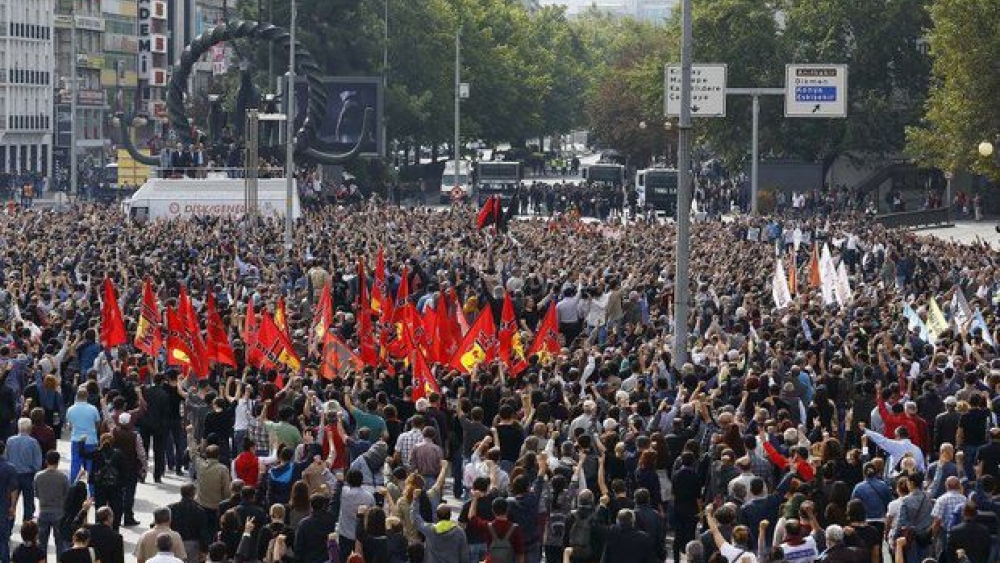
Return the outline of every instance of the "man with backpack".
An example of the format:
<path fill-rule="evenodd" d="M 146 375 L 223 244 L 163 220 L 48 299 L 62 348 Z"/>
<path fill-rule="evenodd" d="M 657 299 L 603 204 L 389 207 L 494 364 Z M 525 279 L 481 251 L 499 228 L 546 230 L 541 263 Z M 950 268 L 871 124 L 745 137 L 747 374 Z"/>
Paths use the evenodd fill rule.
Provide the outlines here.
<path fill-rule="evenodd" d="M 590 563 L 600 560 L 603 549 L 603 542 L 596 534 L 598 518 L 593 492 L 586 489 L 579 493 L 577 500 L 577 509 L 571 512 L 566 524 L 567 536 L 566 546 L 571 550 L 570 562 L 575 563 Z"/>
<path fill-rule="evenodd" d="M 486 538 L 488 560 L 492 563 L 525 563 L 526 555 L 523 534 L 520 526 L 509 519 L 508 514 L 508 500 L 504 498 L 497 498 L 493 500 L 491 506 L 494 517 L 492 521 L 483 519 L 477 515 L 478 500 L 484 496 L 483 491 L 473 490 L 473 500 L 469 506 L 469 529 Z"/>

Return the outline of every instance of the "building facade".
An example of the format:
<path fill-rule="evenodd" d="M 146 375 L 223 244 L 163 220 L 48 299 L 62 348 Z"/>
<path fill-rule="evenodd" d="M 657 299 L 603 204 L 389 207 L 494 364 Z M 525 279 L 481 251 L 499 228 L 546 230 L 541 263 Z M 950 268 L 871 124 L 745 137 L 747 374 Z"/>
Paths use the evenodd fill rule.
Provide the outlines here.
<path fill-rule="evenodd" d="M 55 83 L 56 146 L 62 158 L 70 148 L 71 97 L 76 90 L 76 137 L 78 154 L 96 158 L 103 154 L 105 142 L 104 124 L 107 101 L 101 82 L 101 75 L 104 64 L 103 51 L 104 19 L 100 0 L 57 0 L 54 19 Z M 73 44 L 75 27 L 75 51 Z"/>
<path fill-rule="evenodd" d="M 138 4 L 137 0 L 103 0 L 102 7 L 105 23 L 105 31 L 103 39 L 103 67 L 101 71 L 101 82 L 102 88 L 109 98 L 109 111 L 106 118 L 106 127 L 111 127 L 110 119 L 114 114 L 122 113 L 134 115 L 138 106 L 138 38 L 137 34 Z"/>
<path fill-rule="evenodd" d="M 165 122 L 167 118 L 165 99 L 171 63 L 169 39 L 169 19 L 171 13 L 166 0 L 137 0 L 137 40 L 138 58 L 137 62 L 138 98 L 137 113 L 159 122 Z"/>
<path fill-rule="evenodd" d="M 0 188 L 12 187 L 10 182 L 21 182 L 26 173 L 36 177 L 47 176 L 51 154 L 53 115 L 52 97 L 54 78 L 53 28 L 54 0 L 0 0 L 0 172 L 6 185 Z"/>

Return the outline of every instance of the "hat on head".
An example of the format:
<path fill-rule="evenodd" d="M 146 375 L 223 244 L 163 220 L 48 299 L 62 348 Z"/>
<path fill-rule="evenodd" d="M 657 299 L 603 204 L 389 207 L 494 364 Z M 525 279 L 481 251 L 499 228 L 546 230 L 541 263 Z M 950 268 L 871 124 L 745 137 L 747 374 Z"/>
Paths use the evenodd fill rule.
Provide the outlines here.
<path fill-rule="evenodd" d="M 118 422 L 122 425 L 126 425 L 130 424 L 131 420 L 131 416 L 129 413 L 125 412 L 126 413 L 121 413 L 118 417 Z"/>

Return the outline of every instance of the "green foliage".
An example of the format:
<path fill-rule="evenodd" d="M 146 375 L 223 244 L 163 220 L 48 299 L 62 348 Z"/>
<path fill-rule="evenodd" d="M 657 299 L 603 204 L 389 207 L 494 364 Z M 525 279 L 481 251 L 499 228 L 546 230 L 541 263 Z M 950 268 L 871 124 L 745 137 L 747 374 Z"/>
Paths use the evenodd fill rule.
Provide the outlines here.
<path fill-rule="evenodd" d="M 919 126 L 908 129 L 908 153 L 923 163 L 951 171 L 970 169 L 1000 182 L 1000 169 L 996 162 L 979 156 L 976 149 L 981 141 L 995 141 L 1000 131 L 1000 105 L 996 94 L 1000 89 L 1000 64 L 997 57 L 1000 52 L 1000 4 L 995 0 L 933 0 L 930 11 L 933 27 L 929 35 L 931 53 L 934 59 L 932 85 L 926 107 L 925 119 Z"/>
<path fill-rule="evenodd" d="M 667 131 L 664 126 L 663 106 L 664 62 L 675 59 L 677 51 L 676 35 L 664 27 L 631 20 L 616 20 L 600 14 L 588 13 L 575 22 L 578 36 L 589 52 L 589 76 L 591 83 L 585 100 L 585 113 L 591 133 L 602 146 L 617 149 L 638 163 L 646 163 L 655 155 L 661 155 L 667 150 L 668 140 L 674 134 Z M 639 127 L 645 121 L 646 129 Z"/>
<path fill-rule="evenodd" d="M 920 50 L 919 42 L 930 22 L 922 0 L 792 0 L 788 2 L 787 23 L 784 39 L 788 49 L 788 62 L 848 64 L 849 107 L 847 120 L 785 119 L 780 132 L 785 152 L 808 158 L 829 160 L 846 151 L 859 151 L 877 154 L 899 154 L 905 145 L 905 126 L 918 121 L 926 93 L 931 60 Z"/>

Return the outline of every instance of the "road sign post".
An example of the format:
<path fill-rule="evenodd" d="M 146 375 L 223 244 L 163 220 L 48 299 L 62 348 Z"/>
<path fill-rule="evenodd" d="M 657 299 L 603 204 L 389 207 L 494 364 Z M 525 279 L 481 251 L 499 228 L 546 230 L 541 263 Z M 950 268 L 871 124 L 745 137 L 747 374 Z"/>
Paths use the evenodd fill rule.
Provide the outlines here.
<path fill-rule="evenodd" d="M 828 64 L 788 64 L 786 68 L 785 91 L 785 117 L 820 118 L 845 118 L 847 114 L 847 66 Z"/>
<path fill-rule="evenodd" d="M 692 64 L 691 79 L 691 117 L 726 117 L 726 96 L 727 64 Z M 665 73 L 665 114 L 669 117 L 675 117 L 680 116 L 682 75 L 680 65 L 667 65 Z"/>

